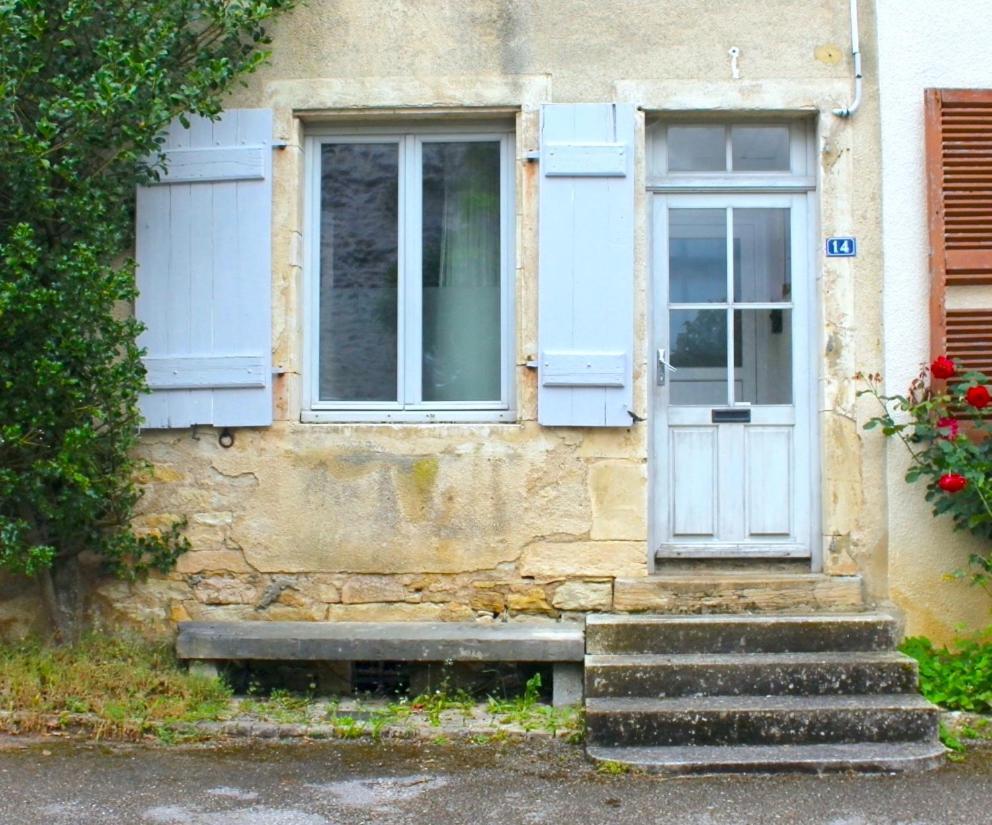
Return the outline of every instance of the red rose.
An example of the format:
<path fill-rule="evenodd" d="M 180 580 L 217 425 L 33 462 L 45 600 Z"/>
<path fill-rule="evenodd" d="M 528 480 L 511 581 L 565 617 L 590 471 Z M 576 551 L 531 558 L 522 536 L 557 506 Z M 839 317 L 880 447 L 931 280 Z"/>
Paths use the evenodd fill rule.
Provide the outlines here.
<path fill-rule="evenodd" d="M 962 491 L 966 487 L 968 482 L 962 475 L 955 473 L 950 473 L 941 476 L 938 481 L 938 486 L 947 493 L 953 494 Z"/>
<path fill-rule="evenodd" d="M 935 359 L 931 365 L 931 373 L 933 377 L 941 380 L 948 379 L 954 376 L 956 372 L 956 368 L 952 359 L 942 355 Z"/>
<path fill-rule="evenodd" d="M 969 388 L 965 395 L 965 399 L 970 406 L 981 409 L 989 405 L 992 399 L 988 390 L 984 385 L 978 385 Z"/>
<path fill-rule="evenodd" d="M 944 437 L 952 439 L 957 437 L 959 433 L 959 422 L 953 418 L 942 418 L 937 421 L 937 426 L 938 430 L 946 430 L 946 433 L 941 433 Z"/>

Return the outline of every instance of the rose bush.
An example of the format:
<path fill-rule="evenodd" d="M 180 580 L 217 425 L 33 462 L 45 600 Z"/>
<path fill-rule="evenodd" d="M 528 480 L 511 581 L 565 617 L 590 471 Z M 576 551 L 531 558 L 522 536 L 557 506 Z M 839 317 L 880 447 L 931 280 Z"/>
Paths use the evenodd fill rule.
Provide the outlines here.
<path fill-rule="evenodd" d="M 907 483 L 926 479 L 926 498 L 932 505 L 934 515 L 949 515 L 955 529 L 972 533 L 990 542 L 988 552 L 970 556 L 972 581 L 992 592 L 992 422 L 983 412 L 992 402 L 988 376 L 975 372 L 960 372 L 952 359 L 941 355 L 913 380 L 906 395 L 887 395 L 883 392 L 881 375 L 857 375 L 866 386 L 857 393 L 874 397 L 882 407 L 882 413 L 868 420 L 865 429 L 880 427 L 885 437 L 898 437 L 912 455 L 912 463 L 906 475 Z"/>

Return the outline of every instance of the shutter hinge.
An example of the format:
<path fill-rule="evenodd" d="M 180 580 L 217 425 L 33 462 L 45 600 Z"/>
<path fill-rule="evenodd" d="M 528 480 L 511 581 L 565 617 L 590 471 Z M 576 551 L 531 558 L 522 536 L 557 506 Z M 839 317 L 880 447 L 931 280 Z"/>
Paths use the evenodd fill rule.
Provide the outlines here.
<path fill-rule="evenodd" d="M 539 162 L 541 154 L 539 150 L 530 150 L 523 153 L 522 158 L 525 162 Z"/>
<path fill-rule="evenodd" d="M 289 146 L 288 142 L 284 141 L 275 141 L 271 143 L 271 148 L 278 150 L 283 150 Z"/>

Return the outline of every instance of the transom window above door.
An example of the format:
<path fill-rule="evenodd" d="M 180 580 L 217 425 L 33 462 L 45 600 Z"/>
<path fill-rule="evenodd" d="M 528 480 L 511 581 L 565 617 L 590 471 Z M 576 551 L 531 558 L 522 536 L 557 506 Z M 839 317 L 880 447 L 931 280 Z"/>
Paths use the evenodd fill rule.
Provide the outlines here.
<path fill-rule="evenodd" d="M 307 329 L 309 411 L 303 420 L 505 420 L 511 417 L 510 335 L 512 252 L 512 134 L 491 127 L 444 129 L 434 127 L 403 131 L 347 131 L 310 136 L 307 141 L 307 297 L 309 324 Z"/>
<path fill-rule="evenodd" d="M 729 123 L 683 120 L 655 121 L 648 124 L 648 186 L 668 184 L 668 188 L 712 188 L 724 182 L 728 188 L 741 189 L 750 185 L 753 189 L 812 189 L 815 184 L 809 134 L 812 127 L 806 120 L 751 120 Z"/>

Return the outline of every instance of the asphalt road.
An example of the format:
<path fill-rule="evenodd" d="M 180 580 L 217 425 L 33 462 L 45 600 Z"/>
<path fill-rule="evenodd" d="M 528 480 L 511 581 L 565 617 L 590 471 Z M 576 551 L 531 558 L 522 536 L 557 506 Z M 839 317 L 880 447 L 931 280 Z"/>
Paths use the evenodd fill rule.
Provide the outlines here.
<path fill-rule="evenodd" d="M 320 744 L 254 745 L 232 748 L 73 745 L 46 741 L 32 744 L 0 739 L 0 823 L 7 825 L 349 825 L 378 822 L 384 825 L 525 825 L 532 822 L 577 825 L 581 823 L 710 825 L 800 823 L 807 825 L 985 825 L 992 822 L 992 751 L 973 752 L 965 762 L 926 774 L 891 776 L 776 777 L 663 779 L 638 775 L 602 776 L 583 760 L 581 749 L 550 742 L 493 745 L 341 742 Z"/>

